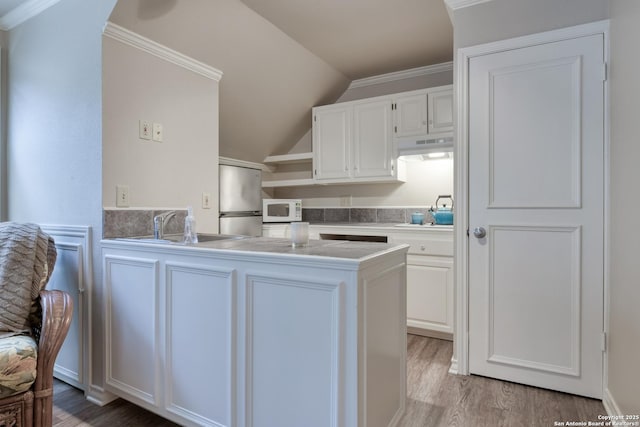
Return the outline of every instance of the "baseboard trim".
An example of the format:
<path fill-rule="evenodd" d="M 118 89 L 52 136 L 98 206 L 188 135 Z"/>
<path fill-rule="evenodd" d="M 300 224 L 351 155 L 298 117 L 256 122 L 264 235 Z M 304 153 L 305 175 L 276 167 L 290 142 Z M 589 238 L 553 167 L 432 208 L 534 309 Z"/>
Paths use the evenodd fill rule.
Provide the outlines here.
<path fill-rule="evenodd" d="M 602 402 L 605 409 L 608 415 L 613 416 L 619 416 L 623 415 L 622 411 L 621 411 L 609 389 L 605 388 Z"/>
<path fill-rule="evenodd" d="M 457 375 L 459 374 L 458 363 L 457 359 L 454 357 L 452 357 L 450 367 L 448 371 L 448 373 L 453 375 Z"/>
<path fill-rule="evenodd" d="M 94 386 L 90 386 L 89 391 L 85 394 L 85 398 L 89 401 L 99 406 L 104 406 L 118 399 L 119 397 L 109 392 L 105 391 L 102 387 Z"/>
<path fill-rule="evenodd" d="M 453 334 L 451 333 L 425 329 L 420 328 L 411 326 L 407 326 L 407 333 L 417 335 L 444 340 L 453 341 Z"/>

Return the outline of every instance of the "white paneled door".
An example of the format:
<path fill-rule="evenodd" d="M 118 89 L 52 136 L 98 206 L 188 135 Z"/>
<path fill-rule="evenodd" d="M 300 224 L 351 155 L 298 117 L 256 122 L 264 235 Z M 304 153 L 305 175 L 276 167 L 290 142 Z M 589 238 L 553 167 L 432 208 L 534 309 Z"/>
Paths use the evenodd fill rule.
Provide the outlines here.
<path fill-rule="evenodd" d="M 598 398 L 602 397 L 604 171 L 604 37 L 598 34 L 473 57 L 469 63 L 469 366 L 471 373 Z"/>

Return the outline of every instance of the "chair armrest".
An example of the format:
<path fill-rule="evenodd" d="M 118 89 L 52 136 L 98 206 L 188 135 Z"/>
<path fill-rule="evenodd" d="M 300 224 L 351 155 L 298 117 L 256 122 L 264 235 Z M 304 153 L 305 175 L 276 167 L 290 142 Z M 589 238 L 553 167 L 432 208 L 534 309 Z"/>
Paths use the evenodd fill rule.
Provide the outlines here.
<path fill-rule="evenodd" d="M 53 384 L 53 370 L 56 358 L 69 330 L 73 312 L 73 302 L 69 294 L 59 290 L 44 290 L 40 292 L 40 303 L 42 310 L 42 321 L 38 345 L 37 366 L 37 375 L 34 387 L 35 392 L 52 388 Z"/>

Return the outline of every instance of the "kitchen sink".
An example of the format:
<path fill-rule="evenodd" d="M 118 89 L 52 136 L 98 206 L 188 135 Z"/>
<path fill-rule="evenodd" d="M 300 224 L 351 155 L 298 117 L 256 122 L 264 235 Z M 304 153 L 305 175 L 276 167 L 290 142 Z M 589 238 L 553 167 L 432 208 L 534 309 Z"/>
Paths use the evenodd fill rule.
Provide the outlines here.
<path fill-rule="evenodd" d="M 169 235 L 165 235 L 163 239 L 156 239 L 150 236 L 146 236 L 123 238 L 118 238 L 118 240 L 124 240 L 148 243 L 159 243 L 170 244 L 183 243 L 183 234 L 171 234 Z M 211 234 L 197 233 L 199 243 L 226 240 L 236 240 L 245 238 L 247 236 L 237 235 Z"/>

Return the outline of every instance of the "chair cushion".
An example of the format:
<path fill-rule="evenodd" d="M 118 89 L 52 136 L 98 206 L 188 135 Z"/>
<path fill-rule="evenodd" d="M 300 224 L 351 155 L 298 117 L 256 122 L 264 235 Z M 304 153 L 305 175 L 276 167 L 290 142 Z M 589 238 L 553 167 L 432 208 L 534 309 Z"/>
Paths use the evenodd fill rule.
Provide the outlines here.
<path fill-rule="evenodd" d="M 35 341 L 32 337 L 24 335 L 16 335 L 9 337 L 0 339 L 0 399 L 24 392 L 29 389 L 36 379 L 37 357 L 37 346 Z"/>

